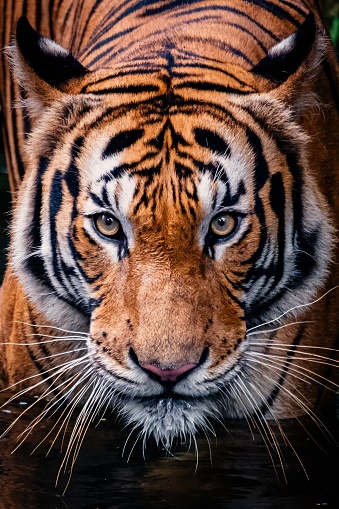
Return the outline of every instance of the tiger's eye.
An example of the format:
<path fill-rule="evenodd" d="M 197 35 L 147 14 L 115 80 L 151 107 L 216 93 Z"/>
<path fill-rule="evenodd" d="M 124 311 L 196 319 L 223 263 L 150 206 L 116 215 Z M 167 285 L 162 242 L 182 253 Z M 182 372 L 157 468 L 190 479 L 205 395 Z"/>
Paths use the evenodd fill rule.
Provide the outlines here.
<path fill-rule="evenodd" d="M 213 234 L 220 237 L 227 237 L 231 235 L 236 229 L 238 222 L 236 216 L 229 214 L 225 213 L 221 213 L 213 218 L 210 224 L 210 229 Z"/>
<path fill-rule="evenodd" d="M 95 226 L 99 232 L 103 235 L 107 237 L 112 237 L 116 236 L 119 232 L 121 228 L 119 221 L 115 217 L 108 213 L 101 213 L 94 217 L 94 222 Z"/>

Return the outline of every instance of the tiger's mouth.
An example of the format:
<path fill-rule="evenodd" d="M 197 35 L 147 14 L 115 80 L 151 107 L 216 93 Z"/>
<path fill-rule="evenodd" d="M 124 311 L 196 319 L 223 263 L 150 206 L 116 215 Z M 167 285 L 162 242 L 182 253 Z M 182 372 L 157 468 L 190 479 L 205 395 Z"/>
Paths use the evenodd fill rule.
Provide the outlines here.
<path fill-rule="evenodd" d="M 144 439 L 153 438 L 158 445 L 170 449 L 174 440 L 185 441 L 208 429 L 213 430 L 213 422 L 222 421 L 225 416 L 230 418 L 241 417 L 244 405 L 237 402 L 237 385 L 239 376 L 246 371 L 246 353 L 249 345 L 244 341 L 227 361 L 213 370 L 213 360 L 209 349 L 205 347 L 196 366 L 182 373 L 177 371 L 175 379 L 160 376 L 158 368 L 154 374 L 147 364 L 145 369 L 131 348 L 127 357 L 127 368 L 117 362 L 113 362 L 112 356 L 103 355 L 94 341 L 89 341 L 89 349 L 95 370 L 104 385 L 112 389 L 111 407 L 115 409 L 126 425 L 133 430 L 137 430 Z M 169 368 L 163 372 L 168 375 Z"/>
<path fill-rule="evenodd" d="M 120 410 L 121 414 L 128 425 L 141 430 L 141 435 L 146 438 L 153 437 L 158 445 L 160 444 L 167 449 L 171 448 L 174 439 L 178 439 L 184 441 L 194 436 L 201 430 L 210 426 L 209 418 L 221 416 L 221 415 L 214 402 L 203 397 L 199 398 L 189 397 L 182 395 L 167 395 L 156 397 L 136 397 L 123 401 Z"/>

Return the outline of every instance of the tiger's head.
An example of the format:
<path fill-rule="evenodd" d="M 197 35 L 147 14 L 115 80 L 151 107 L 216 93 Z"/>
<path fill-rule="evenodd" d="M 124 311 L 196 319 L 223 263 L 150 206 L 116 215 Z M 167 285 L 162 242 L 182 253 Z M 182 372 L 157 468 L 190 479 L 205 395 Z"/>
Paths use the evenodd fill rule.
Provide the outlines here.
<path fill-rule="evenodd" d="M 225 81 L 217 87 L 214 80 L 220 79 L 220 69 L 196 72 L 193 77 L 179 71 L 184 66 L 175 44 L 169 44 L 163 54 L 153 55 L 157 64 L 150 72 L 124 72 L 123 64 L 94 71 L 86 70 L 67 50 L 36 33 L 23 18 L 18 25 L 16 46 L 11 51 L 15 74 L 27 94 L 25 105 L 33 125 L 27 145 L 27 172 L 18 196 L 14 215 L 11 254 L 12 266 L 27 294 L 50 324 L 86 333 L 90 366 L 104 394 L 133 425 L 142 426 L 144 433 L 168 444 L 175 437 L 193 434 L 211 418 L 224 414 L 233 417 L 246 416 L 271 393 L 275 385 L 269 375 L 258 369 L 249 353 L 260 347 L 252 345 L 248 330 L 310 300 L 324 282 L 331 252 L 332 234 L 327 208 L 308 169 L 307 138 L 298 121 L 313 74 L 319 45 L 313 17 L 309 16 L 298 31 L 272 48 L 266 57 L 252 69 L 236 69 L 243 85 L 236 90 L 225 71 Z"/>

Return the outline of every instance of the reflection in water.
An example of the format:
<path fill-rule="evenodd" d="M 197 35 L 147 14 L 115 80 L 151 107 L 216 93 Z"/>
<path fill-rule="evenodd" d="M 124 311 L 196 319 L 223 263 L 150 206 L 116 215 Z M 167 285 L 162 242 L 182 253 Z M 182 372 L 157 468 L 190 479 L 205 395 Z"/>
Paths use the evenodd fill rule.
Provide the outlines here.
<path fill-rule="evenodd" d="M 136 436 L 129 439 L 123 458 L 122 453 L 128 434 L 128 430 L 121 430 L 121 425 L 108 418 L 89 430 L 75 467 L 71 482 L 65 495 L 61 495 L 68 478 L 67 472 L 61 474 L 59 485 L 55 488 L 55 481 L 63 456 L 60 443 L 46 456 L 51 437 L 30 456 L 31 451 L 46 435 L 55 422 L 56 416 L 40 424 L 15 453 L 11 454 L 14 447 L 15 438 L 31 421 L 39 411 L 32 408 L 29 416 L 25 414 L 11 432 L 0 440 L 0 509 L 70 509 L 163 508 L 174 509 L 199 507 L 237 509 L 249 508 L 302 509 L 322 507 L 339 509 L 338 475 L 339 469 L 339 449 L 312 427 L 312 436 L 327 450 L 327 454 L 318 447 L 297 421 L 283 421 L 284 430 L 303 462 L 310 478 L 308 482 L 291 447 L 279 440 L 285 458 L 287 483 L 286 485 L 276 454 L 273 463 L 257 430 L 250 432 L 246 421 L 227 421 L 227 432 L 223 429 L 217 429 L 217 439 L 210 437 L 210 450 L 205 437 L 198 438 L 199 455 L 197 469 L 195 451 L 186 452 L 189 444 L 178 447 L 173 456 L 158 450 L 151 442 L 147 447 L 144 459 L 141 445 L 138 441 L 127 462 L 129 454 L 135 443 Z M 26 400 L 20 404 L 7 406 L 0 410 L 0 433 L 4 430 L 24 408 Z M 311 430 L 311 423 L 306 420 L 302 424 Z M 339 433 L 334 428 L 334 432 L 339 438 Z"/>

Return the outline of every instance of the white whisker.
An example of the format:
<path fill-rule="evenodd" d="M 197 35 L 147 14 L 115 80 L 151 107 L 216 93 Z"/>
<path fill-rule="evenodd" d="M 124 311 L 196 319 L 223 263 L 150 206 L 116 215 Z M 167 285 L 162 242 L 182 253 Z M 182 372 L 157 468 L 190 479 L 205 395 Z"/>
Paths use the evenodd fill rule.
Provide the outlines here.
<path fill-rule="evenodd" d="M 287 310 L 281 314 L 277 317 L 261 324 L 255 326 L 247 330 L 249 331 L 246 332 L 250 332 L 254 330 L 264 326 L 275 322 L 279 320 L 293 311 L 300 309 L 306 308 L 315 304 L 322 300 L 324 298 L 331 292 L 339 288 L 339 285 L 337 285 L 332 288 L 326 292 L 321 296 L 315 300 L 305 304 L 301 304 L 293 307 Z"/>
<path fill-rule="evenodd" d="M 45 356 L 37 359 L 37 361 L 54 358 L 60 356 L 68 354 L 73 354 L 77 352 L 83 351 L 87 351 L 87 348 L 77 348 L 79 349 L 75 349 L 50 355 L 49 356 Z"/>
<path fill-rule="evenodd" d="M 270 329 L 261 331 L 249 332 L 248 336 L 258 335 L 259 334 L 266 333 L 270 333 L 289 327 L 295 325 L 305 324 L 310 323 L 315 323 L 312 321 L 295 321 L 297 322 L 293 322 L 282 325 L 273 329 Z M 253 329 L 248 329 L 251 330 Z"/>
<path fill-rule="evenodd" d="M 274 380 L 265 373 L 257 370 L 261 377 L 262 375 L 275 386 L 279 387 L 291 400 L 295 402 L 298 407 L 302 410 L 304 414 L 308 415 L 317 426 L 322 432 L 325 437 L 330 437 L 333 443 L 336 443 L 332 435 L 324 424 L 317 416 L 296 394 L 292 392 L 283 385 Z M 282 366 L 278 367 L 267 363 L 265 359 L 265 363 L 261 363 L 264 367 L 270 367 L 274 371 L 279 374 Z M 298 393 L 300 392 L 295 389 Z M 259 360 L 258 363 L 260 364 Z"/>
<path fill-rule="evenodd" d="M 24 431 L 18 435 L 17 440 L 19 443 L 13 451 L 17 450 L 31 432 L 35 427 L 43 418 L 47 416 L 50 410 L 54 405 L 59 402 L 58 398 L 59 394 L 54 396 L 49 400 L 48 400 L 44 408 L 37 417 L 34 418 L 29 425 L 27 425 Z M 57 386 L 53 386 L 50 391 L 45 390 L 33 404 L 28 408 L 31 408 L 35 404 L 41 401 L 46 398 L 51 394 L 52 394 L 57 390 L 61 388 L 64 384 L 68 382 L 68 386 L 76 378 L 76 374 L 69 380 L 65 381 L 61 383 Z M 59 379 L 62 375 L 61 373 L 57 379 Z M 24 412 L 18 417 L 21 418 Z M 56 403 L 52 403 L 55 399 Z M 32 453 L 36 450 L 34 449 Z"/>
<path fill-rule="evenodd" d="M 236 384 L 243 394 L 252 408 L 254 413 L 258 420 L 256 421 L 258 428 L 263 440 L 271 460 L 273 466 L 275 471 L 276 471 L 275 465 L 270 446 L 270 438 L 272 439 L 276 453 L 277 453 L 282 470 L 284 478 L 286 482 L 286 476 L 283 462 L 283 458 L 280 447 L 274 434 L 265 417 L 250 393 L 247 388 L 244 382 L 240 380 L 235 380 Z"/>
<path fill-rule="evenodd" d="M 10 398 L 2 405 L 1 404 L 0 409 L 7 405 L 19 397 L 51 379 L 54 376 L 60 372 L 58 370 L 64 368 L 66 372 L 68 369 L 72 368 L 74 364 L 81 364 L 89 358 L 89 353 L 79 358 L 74 359 L 48 369 L 43 371 L 43 373 L 38 373 L 25 378 L 9 386 L 4 389 L 0 390 L 0 392 L 4 392 L 11 389 L 16 386 L 34 378 L 41 377 L 47 373 L 54 371 L 56 372 L 46 378 L 44 378 L 33 386 L 30 386 L 15 394 Z"/>
<path fill-rule="evenodd" d="M 281 344 L 272 342 L 268 345 L 271 350 L 275 350 L 283 352 L 286 354 L 294 353 L 294 359 L 298 360 L 305 361 L 313 362 L 317 364 L 321 364 L 332 367 L 337 368 L 339 367 L 339 360 L 329 358 L 321 355 L 303 351 L 298 351 L 299 345 L 287 345 L 283 343 Z M 263 343 L 259 342 L 257 343 L 254 342 L 250 344 L 253 346 L 267 346 Z M 262 355 L 273 356 L 273 354 L 263 352 Z M 261 353 L 259 352 L 253 352 L 248 349 L 248 353 Z M 300 345 L 300 347 L 305 347 L 305 345 Z M 276 355 L 280 358 L 281 356 Z"/>
<path fill-rule="evenodd" d="M 290 365 L 289 368 L 289 372 L 292 376 L 292 373 L 296 373 L 312 381 L 309 382 L 303 378 L 293 375 L 296 378 L 303 381 L 303 382 L 311 384 L 311 382 L 315 382 L 331 391 L 335 392 L 339 387 L 339 385 L 330 380 L 323 376 L 310 370 L 309 369 L 299 365 L 298 366 Z M 273 356 L 269 354 L 265 354 L 254 352 L 248 352 L 249 355 L 256 357 L 264 357 L 265 361 L 270 360 L 269 367 L 274 365 L 283 368 L 286 363 L 286 359 L 282 357 L 278 356 Z M 316 378 L 313 377 L 315 376 L 329 384 L 333 385 L 334 389 L 326 385 Z M 259 363 L 263 364 L 260 360 Z"/>
<path fill-rule="evenodd" d="M 76 338 L 61 338 L 57 339 L 51 340 L 32 342 L 26 343 L 6 342 L 2 343 L 4 345 L 23 346 L 29 346 L 46 344 L 58 342 L 67 341 L 71 341 L 76 340 L 77 342 L 80 341 L 85 341 L 85 337 L 84 339 Z"/>
<path fill-rule="evenodd" d="M 283 430 L 280 423 L 274 414 L 267 401 L 260 389 L 253 384 L 250 384 L 251 386 L 259 396 L 261 400 L 274 420 L 276 424 L 285 443 L 286 444 L 290 446 L 301 467 L 308 481 L 309 477 L 304 465 L 299 455 Z M 279 449 L 280 451 L 280 446 Z"/>
<path fill-rule="evenodd" d="M 25 325 L 32 327 L 41 328 L 45 328 L 52 329 L 67 333 L 74 334 L 86 335 L 86 332 L 74 331 L 65 329 L 55 326 L 50 325 L 34 324 L 26 322 L 21 321 L 17 321 L 14 323 L 17 323 Z"/>

